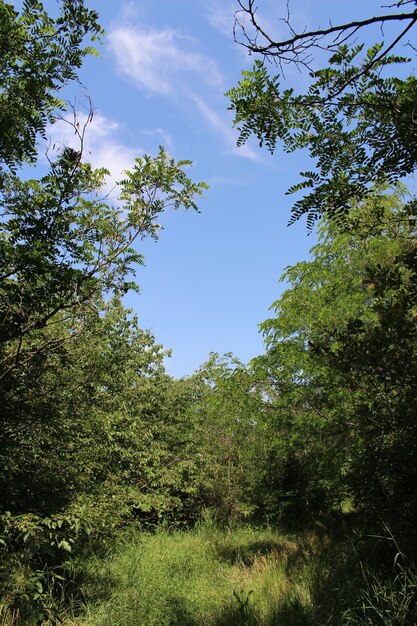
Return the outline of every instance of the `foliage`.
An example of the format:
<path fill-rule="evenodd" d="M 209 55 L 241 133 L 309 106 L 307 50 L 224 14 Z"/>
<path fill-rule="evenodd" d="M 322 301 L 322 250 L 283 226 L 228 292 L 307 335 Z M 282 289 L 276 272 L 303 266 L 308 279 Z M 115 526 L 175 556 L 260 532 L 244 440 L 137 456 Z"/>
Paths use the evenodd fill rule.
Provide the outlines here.
<path fill-rule="evenodd" d="M 267 354 L 259 359 L 259 366 L 264 367 L 277 392 L 278 402 L 288 407 L 287 417 L 283 411 L 278 413 L 277 427 L 307 469 L 310 485 L 318 484 L 334 503 L 351 493 L 357 503 L 376 518 L 392 515 L 400 523 L 413 523 L 416 497 L 414 416 L 416 409 L 415 353 L 416 347 L 415 307 L 416 303 L 415 228 L 415 200 L 404 201 L 399 190 L 391 195 L 377 193 L 351 213 L 350 229 L 340 233 L 331 225 L 322 225 L 320 243 L 312 249 L 312 260 L 300 263 L 287 270 L 284 276 L 291 286 L 274 305 L 277 315 L 263 324 L 269 348 Z"/>
<path fill-rule="evenodd" d="M 1 556 L 0 577 L 2 588 L 2 594 L 0 600 L 0 614 L 17 608 L 21 619 L 33 623 L 48 620 L 55 624 L 59 620 L 57 603 L 53 599 L 64 582 L 64 564 L 76 544 L 89 535 L 91 529 L 81 510 L 77 515 L 59 514 L 48 517 L 41 517 L 31 514 L 16 516 L 6 513 L 0 517 L 0 552 Z"/>
<path fill-rule="evenodd" d="M 213 353 L 208 361 L 192 376 L 199 385 L 200 393 L 193 400 L 188 409 L 190 436 L 193 441 L 191 456 L 197 464 L 196 503 L 211 510 L 218 523 L 232 526 L 243 519 L 287 523 L 294 527 L 305 527 L 315 515 L 326 511 L 330 501 L 338 500 L 334 492 L 327 500 L 328 485 L 320 469 L 325 463 L 318 450 L 309 454 L 304 446 L 300 448 L 298 439 L 295 435 L 292 420 L 296 410 L 291 395 L 282 393 L 266 364 L 271 357 L 258 357 L 248 368 L 231 355 L 219 356 Z M 310 426 L 301 422 L 304 416 L 300 416 L 300 426 L 306 435 Z"/>
<path fill-rule="evenodd" d="M 194 196 L 201 195 L 204 183 L 194 184 L 186 177 L 182 168 L 190 162 L 184 161 L 176 163 L 161 147 L 158 156 L 153 159 L 147 156 L 137 159 L 134 167 L 125 180 L 119 183 L 122 205 L 118 208 L 101 198 L 100 191 L 106 174 L 105 170 L 92 170 L 91 166 L 81 162 L 81 154 L 66 148 L 51 166 L 51 171 L 39 181 L 33 180 L 23 181 L 12 174 L 6 177 L 1 194 L 3 217 L 0 249 L 3 271 L 0 285 L 2 328 L 0 339 L 2 351 L 2 377 L 6 376 L 22 362 L 27 362 L 44 351 L 43 346 L 34 351 L 25 347 L 26 338 L 52 321 L 55 315 L 63 310 L 70 315 L 78 312 L 81 306 L 91 306 L 95 297 L 108 293 L 124 293 L 135 285 L 126 278 L 134 272 L 134 264 L 142 263 L 142 256 L 132 247 L 135 241 L 146 236 L 157 237 L 159 215 L 169 206 L 176 208 L 182 206 L 196 208 Z"/>
<path fill-rule="evenodd" d="M 102 33 L 96 12 L 87 8 L 83 0 L 62 0 L 58 1 L 59 13 L 55 18 L 49 15 L 39 0 L 24 0 L 20 13 L 10 3 L 0 0 L 0 161 L 12 167 L 26 160 L 34 162 L 37 157 L 36 141 L 38 134 L 43 135 L 47 123 L 54 120 L 57 110 L 64 109 L 64 103 L 58 96 L 59 91 L 70 81 L 77 78 L 77 72 L 87 54 L 98 54 L 93 47 L 83 45 L 86 38 L 94 42 Z"/>
<path fill-rule="evenodd" d="M 132 375 L 147 375 L 147 364 L 160 348 L 148 351 L 145 359 L 139 352 L 147 349 L 150 335 L 142 334 L 134 322 L 131 330 L 121 309 L 113 317 L 114 329 L 105 331 L 111 315 L 104 322 L 100 319 L 101 299 L 112 293 L 123 293 L 133 285 L 127 278 L 133 271 L 132 265 L 143 258 L 132 246 L 137 238 L 157 235 L 157 219 L 165 204 L 194 206 L 193 195 L 201 192 L 201 186 L 192 184 L 177 164 L 161 149 L 158 157 L 138 159 L 134 169 L 121 184 L 121 194 L 128 206 L 118 209 L 91 195 L 102 180 L 103 172 L 93 172 L 88 164 L 70 162 L 64 152 L 50 174 L 40 181 L 21 181 L 11 174 L 4 198 L 5 217 L 0 245 L 4 271 L 0 286 L 0 306 L 3 322 L 0 340 L 0 386 L 3 401 L 2 422 L 3 505 L 12 510 L 29 505 L 31 510 L 41 511 L 56 498 L 54 507 L 60 506 L 68 497 L 68 490 L 62 488 L 69 474 L 74 474 L 76 453 L 73 437 L 78 422 L 83 424 L 78 431 L 84 454 L 93 455 L 88 443 L 96 439 L 99 444 L 92 447 L 99 454 L 101 443 L 97 422 L 99 402 L 97 396 L 100 387 L 111 389 L 110 370 L 115 380 L 124 357 L 130 354 L 123 380 Z M 124 346 L 127 355 L 113 354 L 115 367 L 104 370 L 104 351 L 96 363 L 103 363 L 102 371 L 93 364 L 100 341 L 106 342 L 116 331 L 127 334 L 115 345 Z M 65 440 L 63 456 L 67 470 L 57 474 L 52 471 L 56 436 Z M 38 445 L 51 451 L 44 463 L 39 460 Z M 26 451 L 26 463 L 14 453 L 19 448 Z M 88 464 L 83 466 L 85 478 L 91 474 Z M 115 393 L 114 402 L 121 402 L 121 396 Z M 33 492 L 39 495 L 37 503 L 33 500 Z M 44 474 L 45 462 L 49 469 Z"/>
<path fill-rule="evenodd" d="M 385 70 L 410 60 L 396 55 L 380 56 L 381 44 L 376 44 L 364 53 L 363 44 L 351 48 L 344 44 L 331 56 L 328 67 L 311 73 L 312 81 L 306 94 L 298 94 L 291 88 L 280 87 L 280 75 L 270 76 L 265 62 L 257 60 L 252 70 L 243 72 L 243 77 L 237 86 L 228 92 L 235 115 L 235 122 L 240 132 L 238 144 L 243 144 L 252 134 L 273 153 L 279 140 L 287 153 L 306 148 L 317 166 L 314 170 L 301 172 L 302 181 L 288 189 L 288 194 L 304 190 L 307 194 L 293 205 L 290 224 L 306 214 L 309 229 L 319 217 L 326 216 L 340 219 L 370 192 L 371 185 L 386 182 L 393 183 L 414 170 L 416 166 L 414 104 L 416 97 L 417 82 L 413 75 L 403 80 L 397 77 L 384 77 Z"/>
<path fill-rule="evenodd" d="M 394 624 L 400 626 L 412 626 L 417 620 L 416 604 L 417 576 L 414 566 L 410 564 L 402 553 L 398 553 L 395 558 L 392 574 L 388 575 L 384 572 L 376 572 L 366 567 L 363 568 L 364 587 L 361 591 L 361 600 L 359 605 L 348 610 L 344 616 L 346 624 L 362 624 L 366 622 L 381 626 L 388 624 Z"/>
<path fill-rule="evenodd" d="M 344 615 L 346 624 L 362 624 L 366 622 L 381 626 L 388 624 L 394 624 L 400 626 L 412 626 L 416 621 L 417 615 L 415 606 L 416 602 L 417 577 L 414 569 L 410 564 L 402 562 L 404 555 L 398 553 L 394 566 L 394 571 L 390 577 L 385 572 L 377 573 L 367 568 L 363 569 L 364 583 L 359 606 L 349 609 Z"/>
<path fill-rule="evenodd" d="M 261 464 L 264 459 L 265 433 L 266 429 L 262 413 L 263 409 L 262 388 L 245 366 L 230 354 L 221 357 L 213 353 L 193 377 L 204 381 L 204 390 L 199 399 L 195 400 L 190 408 L 190 413 L 194 424 L 195 436 L 200 443 L 200 454 L 204 477 L 201 487 L 203 505 L 215 511 L 219 522 L 231 523 L 252 514 L 257 509 L 256 495 L 258 491 L 258 472 L 255 468 L 255 463 Z"/>

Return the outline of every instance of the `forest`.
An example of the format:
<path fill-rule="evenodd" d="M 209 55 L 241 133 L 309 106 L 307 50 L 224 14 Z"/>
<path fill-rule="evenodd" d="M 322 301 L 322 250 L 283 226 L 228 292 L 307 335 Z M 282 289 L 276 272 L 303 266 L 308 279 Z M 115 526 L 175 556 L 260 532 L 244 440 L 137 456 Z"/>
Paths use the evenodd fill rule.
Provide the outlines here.
<path fill-rule="evenodd" d="M 56 0 L 54 14 L 36 0 L 24 0 L 19 10 L 7 0 L 0 0 L 0 419 L 0 626 L 63 625 L 70 626 L 277 626 L 349 625 L 408 626 L 417 625 L 417 205 L 411 182 L 417 163 L 417 81 L 411 69 L 416 49 L 409 43 L 410 58 L 399 55 L 398 46 L 412 35 L 417 18 L 414 0 L 399 0 L 369 19 L 316 30 L 295 30 L 287 13 L 288 39 L 274 40 L 258 19 L 254 0 L 236 0 L 235 41 L 254 55 L 254 64 L 226 94 L 242 146 L 252 137 L 271 152 L 307 151 L 312 166 L 287 193 L 298 195 L 288 219 L 291 224 L 304 219 L 307 232 L 318 234 L 308 259 L 287 267 L 282 277 L 286 288 L 261 326 L 266 348 L 246 365 L 233 355 L 212 353 L 190 377 L 174 378 L 164 371 L 165 348 L 124 303 L 126 293 L 137 288 L 134 269 L 143 263 L 140 242 L 157 238 L 162 213 L 171 209 L 197 210 L 208 185 L 188 177 L 189 160 L 175 160 L 166 149 L 139 157 L 117 184 L 117 203 L 102 192 L 110 171 L 92 166 L 84 149 L 89 120 L 81 125 L 75 114 L 72 129 L 80 148 L 62 147 L 40 168 L 39 140 L 67 108 L 63 91 L 107 37 L 87 0 Z M 367 47 L 357 41 L 370 23 L 398 27 L 390 40 Z M 309 76 L 310 85 L 300 94 L 286 86 L 283 67 L 293 64 Z M 319 68 L 323 49 L 330 55 L 325 65 Z"/>

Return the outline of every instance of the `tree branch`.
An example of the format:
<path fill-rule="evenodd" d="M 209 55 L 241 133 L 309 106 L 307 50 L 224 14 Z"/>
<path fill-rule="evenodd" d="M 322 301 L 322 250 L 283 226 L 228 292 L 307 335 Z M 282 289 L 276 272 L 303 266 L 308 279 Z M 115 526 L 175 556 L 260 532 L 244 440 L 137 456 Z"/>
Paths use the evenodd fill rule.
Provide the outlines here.
<path fill-rule="evenodd" d="M 291 26 L 290 17 L 289 0 L 287 4 L 287 16 L 280 19 L 286 24 L 291 36 L 281 40 L 274 40 L 261 25 L 256 15 L 258 8 L 255 4 L 255 0 L 237 0 L 240 8 L 235 14 L 234 35 L 235 41 L 248 49 L 250 53 L 258 53 L 279 63 L 302 65 L 310 69 L 310 64 L 313 59 L 310 51 L 314 48 L 332 51 L 345 41 L 354 36 L 361 29 L 377 23 L 382 26 L 387 22 L 397 22 L 410 21 L 409 26 L 395 39 L 395 43 L 388 46 L 390 50 L 417 21 L 417 9 L 409 12 L 383 14 L 360 20 L 354 20 L 342 24 L 332 25 L 326 28 L 320 28 L 298 32 Z M 254 30 L 253 35 L 248 31 L 247 20 Z M 322 41 L 329 36 L 331 40 L 325 45 Z M 260 37 L 264 40 L 263 44 L 257 42 Z M 394 7 L 399 8 L 398 2 Z"/>

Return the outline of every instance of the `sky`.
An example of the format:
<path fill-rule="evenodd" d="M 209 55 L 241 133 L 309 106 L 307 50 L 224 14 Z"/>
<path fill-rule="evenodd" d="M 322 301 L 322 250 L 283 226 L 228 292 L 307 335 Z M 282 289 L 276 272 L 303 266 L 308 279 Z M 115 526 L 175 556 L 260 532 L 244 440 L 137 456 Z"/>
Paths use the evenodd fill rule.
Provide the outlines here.
<path fill-rule="evenodd" d="M 156 155 L 159 144 L 163 144 L 175 159 L 190 159 L 194 163 L 187 173 L 195 181 L 205 180 L 210 188 L 199 202 L 200 212 L 167 212 L 162 219 L 163 229 L 157 242 L 142 241 L 139 251 L 145 255 L 145 266 L 137 269 L 136 278 L 142 292 L 127 296 L 125 303 L 138 314 L 141 327 L 152 330 L 157 342 L 172 350 L 172 357 L 166 361 L 167 372 L 176 377 L 189 375 L 207 359 L 210 352 L 232 353 L 246 363 L 263 351 L 263 339 L 258 325 L 272 315 L 270 305 L 279 298 L 285 286 L 277 281 L 286 267 L 308 257 L 309 248 L 314 244 L 314 235 L 309 235 L 304 220 L 288 228 L 292 198 L 285 195 L 286 190 L 298 181 L 298 172 L 310 164 L 304 154 L 285 154 L 278 148 L 274 157 L 251 141 L 241 149 L 236 147 L 237 134 L 224 92 L 237 84 L 243 69 L 251 69 L 254 58 L 233 41 L 233 16 L 237 6 L 236 0 L 87 0 L 88 7 L 97 9 L 106 34 L 99 49 L 100 58 L 88 58 L 80 73 L 81 87 L 71 87 L 67 95 L 82 116 L 87 96 L 92 100 L 95 111 L 94 119 L 87 131 L 87 150 L 94 165 L 109 168 L 115 180 L 133 163 L 134 158 L 145 153 Z M 296 24 L 314 26 L 327 24 L 329 19 L 359 17 L 378 9 L 379 3 L 352 1 L 347 9 L 326 0 L 315 2 L 296 0 L 293 15 Z M 260 0 L 262 25 L 278 36 L 282 28 L 276 6 L 286 4 L 281 0 Z M 290 68 L 285 76 L 289 83 L 302 89 L 307 77 Z M 65 128 L 49 128 L 52 139 L 66 142 Z"/>

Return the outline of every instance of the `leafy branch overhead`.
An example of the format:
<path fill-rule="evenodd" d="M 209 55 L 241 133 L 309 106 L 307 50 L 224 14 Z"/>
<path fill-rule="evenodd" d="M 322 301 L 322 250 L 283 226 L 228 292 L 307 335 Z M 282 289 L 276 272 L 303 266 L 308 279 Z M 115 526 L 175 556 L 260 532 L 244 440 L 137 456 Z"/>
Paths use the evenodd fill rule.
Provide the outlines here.
<path fill-rule="evenodd" d="M 294 34 L 294 42 L 272 42 L 263 48 L 257 44 L 259 34 L 253 39 L 247 39 L 245 44 L 251 51 L 260 53 L 265 58 L 256 60 L 252 71 L 243 71 L 243 79 L 227 93 L 231 102 L 230 108 L 235 112 L 235 123 L 240 131 L 239 144 L 243 144 L 252 134 L 273 153 L 279 141 L 287 152 L 306 148 L 315 162 L 315 170 L 302 172 L 302 181 L 290 188 L 288 193 L 304 191 L 306 195 L 294 203 L 290 224 L 306 214 L 309 229 L 321 215 L 339 217 L 347 213 L 353 204 L 364 197 L 374 183 L 393 182 L 414 171 L 417 163 L 416 137 L 417 123 L 415 104 L 417 97 L 417 81 L 413 75 L 403 79 L 395 77 L 397 64 L 406 64 L 409 59 L 389 52 L 399 42 L 397 37 L 388 47 L 381 43 L 376 44 L 366 51 L 363 44 L 351 46 L 346 43 L 352 36 L 353 25 L 341 25 L 345 37 L 338 36 L 328 44 L 328 50 L 334 50 L 325 68 L 310 72 L 311 83 L 306 93 L 297 94 L 293 88 L 287 88 L 281 75 L 270 75 L 264 59 L 276 59 L 280 67 L 284 61 L 300 64 L 298 45 L 303 45 L 311 52 L 329 33 L 325 30 L 316 32 L 313 39 Z M 256 30 L 257 24 L 254 3 L 250 2 L 246 10 Z M 414 10 L 407 14 L 409 30 L 417 20 L 417 14 Z M 286 46 L 295 46 L 292 56 L 280 57 L 280 49 L 286 50 Z M 368 24 L 356 23 L 354 33 Z M 403 20 L 403 15 L 396 14 L 394 19 Z M 381 16 L 379 20 L 383 23 L 388 18 Z M 391 68 L 393 76 L 386 76 Z"/>

